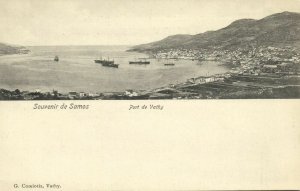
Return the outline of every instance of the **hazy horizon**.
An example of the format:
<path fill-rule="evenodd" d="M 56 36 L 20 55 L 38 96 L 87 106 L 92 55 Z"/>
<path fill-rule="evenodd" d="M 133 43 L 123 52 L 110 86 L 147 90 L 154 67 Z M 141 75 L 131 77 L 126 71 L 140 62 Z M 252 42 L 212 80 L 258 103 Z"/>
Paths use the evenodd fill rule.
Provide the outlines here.
<path fill-rule="evenodd" d="M 226 27 L 235 20 L 247 18 L 256 19 L 260 19 L 272 14 L 286 11 L 295 12 L 300 12 L 300 0 L 254 0 L 250 1 L 242 0 L 230 0 L 226 1 L 218 0 L 188 0 L 184 1 L 176 0 L 164 0 L 160 1 L 156 0 L 149 1 L 143 0 L 130 0 L 126 1 L 118 0 L 107 1 L 85 0 L 67 0 L 63 1 L 55 0 L 51 1 L 25 0 L 9 0 L 11 1 L 0 0 L 0 42 L 17 45 L 32 46 L 108 46 L 131 46 L 160 40 L 168 36 L 178 34 L 188 34 L 192 35 Z"/>
<path fill-rule="evenodd" d="M 135 46 L 133 45 L 117 44 L 108 44 L 110 45 L 102 44 L 60 44 L 56 45 L 25 45 L 23 46 L 30 47 L 37 47 L 50 46 L 54 47 L 56 46 L 60 47 L 58 46 L 109 46 L 113 47 L 114 46 L 126 47 Z M 19 44 L 15 44 L 13 45 L 17 45 Z"/>

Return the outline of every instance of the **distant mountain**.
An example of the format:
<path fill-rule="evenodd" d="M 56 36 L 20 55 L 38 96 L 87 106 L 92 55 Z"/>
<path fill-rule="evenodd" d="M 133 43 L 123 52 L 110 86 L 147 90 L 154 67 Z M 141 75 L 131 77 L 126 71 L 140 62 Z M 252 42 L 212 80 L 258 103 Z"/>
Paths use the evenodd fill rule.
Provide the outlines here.
<path fill-rule="evenodd" d="M 197 49 L 236 49 L 240 47 L 261 45 L 266 46 L 293 46 L 300 47 L 300 13 L 286 12 L 281 13 L 277 13 L 259 20 L 249 19 L 243 19 L 235 21 L 226 27 L 216 31 L 210 31 L 194 35 L 178 35 L 170 36 L 160 41 L 134 46 L 130 51 L 149 52 L 156 51 L 162 49 L 178 48 Z"/>
<path fill-rule="evenodd" d="M 2 43 L 0 43 L 0 55 L 15 54 L 21 54 L 28 53 L 29 51 L 29 50 L 22 46 L 17 46 L 9 45 Z"/>

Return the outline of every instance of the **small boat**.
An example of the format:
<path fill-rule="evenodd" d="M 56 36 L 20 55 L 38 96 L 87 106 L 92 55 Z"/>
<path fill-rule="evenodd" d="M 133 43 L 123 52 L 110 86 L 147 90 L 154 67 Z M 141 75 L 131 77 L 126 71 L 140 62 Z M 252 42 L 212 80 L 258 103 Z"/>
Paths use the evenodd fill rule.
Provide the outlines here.
<path fill-rule="evenodd" d="M 59 57 L 57 56 L 55 56 L 54 61 L 58 62 L 59 61 Z"/>

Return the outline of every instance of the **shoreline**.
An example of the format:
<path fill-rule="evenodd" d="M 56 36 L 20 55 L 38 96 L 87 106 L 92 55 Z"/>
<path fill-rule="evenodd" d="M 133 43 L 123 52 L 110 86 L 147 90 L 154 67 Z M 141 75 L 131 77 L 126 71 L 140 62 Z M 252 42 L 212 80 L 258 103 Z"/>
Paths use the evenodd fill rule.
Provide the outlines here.
<path fill-rule="evenodd" d="M 117 92 L 88 93 L 82 92 L 77 92 L 61 93 L 54 90 L 51 92 L 30 91 L 12 90 L 0 89 L 0 100 L 144 100 L 167 99 L 247 99 L 267 99 L 300 98 L 300 74 L 295 74 L 287 76 L 283 74 L 270 74 L 266 73 L 258 76 L 252 75 L 233 74 L 227 71 L 227 73 L 208 76 L 201 76 L 189 79 L 185 82 L 148 90 L 129 90 Z M 276 85 L 273 84 L 275 80 Z"/>
<path fill-rule="evenodd" d="M 158 59 L 168 59 L 171 57 L 166 55 L 178 54 L 187 59 L 206 61 L 216 60 L 223 63 L 221 65 L 232 69 L 228 72 L 206 76 L 200 76 L 188 79 L 184 82 L 162 86 L 162 87 L 145 90 L 128 89 L 124 91 L 91 93 L 71 91 L 67 93 L 58 92 L 57 90 L 41 92 L 40 90 L 32 91 L 0 89 L 0 100 L 107 100 L 120 100 L 177 99 L 244 99 L 253 98 L 257 99 L 262 98 L 300 98 L 300 72 L 299 53 L 296 52 L 293 58 L 297 59 L 293 62 L 283 60 L 279 61 L 275 60 L 271 61 L 266 58 L 258 56 L 254 57 L 257 54 L 251 50 L 247 50 L 252 54 L 240 54 L 245 50 L 237 50 L 229 54 L 225 51 L 201 54 L 195 50 L 166 50 L 162 52 L 148 54 L 149 58 Z M 262 52 L 264 51 L 273 57 L 287 49 L 280 49 L 267 47 L 259 47 L 256 51 Z M 195 56 L 200 54 L 200 58 Z M 218 57 L 214 58 L 215 54 Z M 182 58 L 175 58 L 181 60 Z M 164 55 L 164 57 L 159 56 Z"/>
<path fill-rule="evenodd" d="M 98 64 L 93 64 L 93 56 L 91 56 L 82 61 L 82 64 L 80 59 L 76 64 L 76 53 L 73 55 L 76 65 L 76 68 L 71 65 L 72 60 L 68 58 L 68 60 L 61 56 L 61 64 L 50 65 L 53 60 L 50 56 L 45 59 L 40 58 L 41 62 L 33 57 L 32 59 L 30 53 L 28 58 L 18 54 L 8 55 L 10 60 L 3 58 L 3 62 L 7 67 L 2 70 L 2 73 L 4 77 L 0 88 L 12 91 L 18 88 L 22 91 L 27 91 L 34 92 L 37 90 L 44 93 L 50 92 L 53 90 L 59 91 L 61 93 L 66 94 L 73 91 L 91 93 L 111 93 L 118 94 L 128 89 L 132 89 L 138 91 L 146 90 L 151 91 L 152 89 L 159 88 L 172 84 L 184 82 L 189 78 L 195 77 L 202 75 L 227 72 L 230 69 L 218 65 L 222 63 L 212 63 L 212 65 L 202 66 L 196 62 L 191 62 L 183 60 L 178 62 L 175 67 L 167 67 L 163 65 L 164 61 L 151 60 L 151 64 L 149 68 L 141 65 L 128 65 L 128 62 L 131 58 L 120 59 L 120 65 L 122 65 L 120 71 L 114 71 L 111 69 L 102 67 L 100 72 L 96 72 L 98 68 Z M 17 66 L 20 65 L 29 71 L 27 76 L 22 75 L 21 79 L 21 83 L 14 80 L 19 78 L 16 72 L 21 72 L 25 70 Z M 71 72 L 73 72 L 77 75 L 81 75 L 91 80 L 91 84 L 89 81 L 83 81 L 78 78 L 73 83 L 71 79 L 75 76 Z M 10 62 L 13 67 L 14 65 L 14 60 L 18 60 L 15 68 L 10 69 Z M 16 78 L 14 75 L 5 77 L 6 73 L 16 73 Z M 45 81 L 50 77 L 41 75 L 39 75 L 44 73 L 46 75 L 51 74 L 50 81 Z M 37 77 L 40 83 L 36 83 L 35 79 L 31 79 L 38 75 L 41 77 Z M 64 72 L 68 72 L 70 67 L 70 72 L 68 73 L 68 77 L 64 77 Z M 97 78 L 101 75 L 108 73 L 109 76 Z M 106 80 L 112 78 L 111 83 L 105 84 Z M 56 78 L 63 79 L 62 83 L 57 82 Z M 83 67 L 84 72 L 76 72 Z M 113 76 L 120 74 L 123 75 L 117 78 Z M 127 73 L 133 74 L 133 77 L 129 76 Z M 50 70 L 47 73 L 42 70 Z M 140 73 L 146 75 L 141 77 Z M 47 59 L 49 59 L 49 62 L 44 62 Z M 127 82 L 126 77 L 130 77 Z M 186 72 L 182 73 L 183 68 Z M 25 85 L 22 81 L 26 81 Z M 96 69 L 92 71 L 91 68 Z"/>

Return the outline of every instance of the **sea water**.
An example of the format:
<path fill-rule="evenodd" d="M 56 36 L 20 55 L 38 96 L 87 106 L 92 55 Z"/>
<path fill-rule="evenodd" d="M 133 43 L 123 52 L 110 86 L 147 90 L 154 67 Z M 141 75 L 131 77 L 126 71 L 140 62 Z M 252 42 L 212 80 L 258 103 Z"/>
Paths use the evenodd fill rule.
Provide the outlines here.
<path fill-rule="evenodd" d="M 149 56 L 144 54 L 135 52 L 126 52 L 131 47 L 125 46 L 34 46 L 32 47 L 26 47 L 31 51 L 29 54 L 0 56 L 0 88 L 12 90 L 19 89 L 21 90 L 34 91 L 38 89 L 44 92 L 55 90 L 65 93 L 71 91 L 79 91 L 95 93 L 100 92 L 117 92 L 129 89 L 142 90 L 147 90 L 183 82 L 190 78 L 227 72 L 229 69 L 220 62 L 210 61 L 198 62 L 200 61 L 184 60 L 173 61 L 150 59 L 151 65 L 141 65 L 129 64 L 129 61 L 133 61 L 140 58 L 146 58 Z M 94 63 L 95 59 L 101 58 L 99 57 L 113 59 L 119 68 L 104 67 L 100 64 Z M 59 63 L 53 60 L 56 54 L 59 56 Z M 163 64 L 173 62 L 176 66 L 166 66 Z"/>

